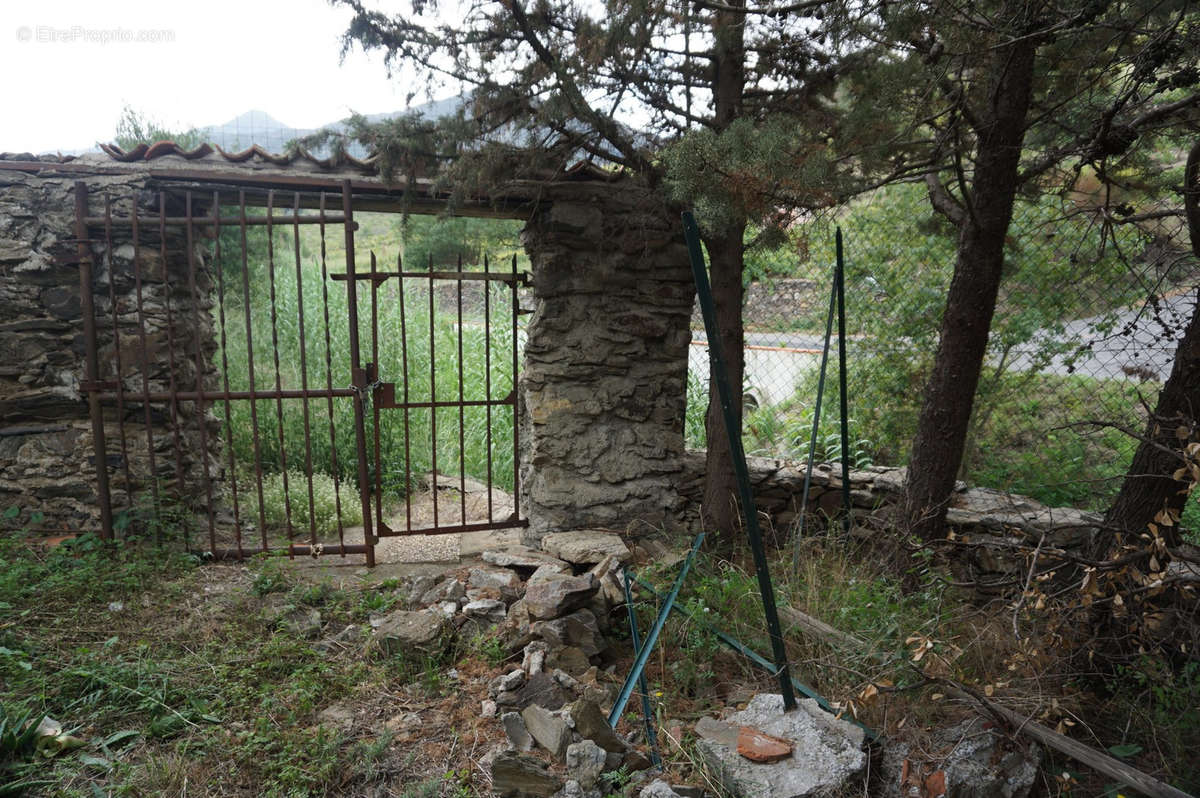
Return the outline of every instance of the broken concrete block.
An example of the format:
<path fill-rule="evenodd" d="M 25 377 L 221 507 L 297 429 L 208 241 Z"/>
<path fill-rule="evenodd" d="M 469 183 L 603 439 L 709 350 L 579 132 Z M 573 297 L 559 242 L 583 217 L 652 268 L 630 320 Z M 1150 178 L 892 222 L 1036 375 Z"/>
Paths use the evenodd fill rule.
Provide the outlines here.
<path fill-rule="evenodd" d="M 529 677 L 524 686 L 515 692 L 501 693 L 497 698 L 497 702 L 503 704 L 501 697 L 512 696 L 511 703 L 521 708 L 531 705 L 536 705 L 551 710 L 557 710 L 574 697 L 561 687 L 551 675 L 543 671 L 533 676 Z"/>
<path fill-rule="evenodd" d="M 656 779 L 644 788 L 639 794 L 639 798 L 681 798 L 679 793 L 672 789 L 668 783 L 660 779 Z"/>
<path fill-rule="evenodd" d="M 605 750 L 617 753 L 624 753 L 629 746 L 608 724 L 607 718 L 595 703 L 585 700 L 580 700 L 573 703 L 569 709 L 570 714 L 574 722 L 575 729 L 580 736 L 593 741 Z"/>
<path fill-rule="evenodd" d="M 546 563 L 534 570 L 527 581 L 526 586 L 532 585 L 544 581 L 550 580 L 560 575 L 570 575 L 571 570 L 568 564 L 560 561 L 556 561 L 552 563 Z"/>
<path fill-rule="evenodd" d="M 504 621 L 506 617 L 506 607 L 503 601 L 491 599 L 479 599 L 465 604 L 462 611 L 467 617 L 480 619 L 489 623 L 499 623 Z"/>
<path fill-rule="evenodd" d="M 532 750 L 534 742 L 521 717 L 517 712 L 508 712 L 501 716 L 501 724 L 509 741 L 517 750 L 525 752 Z"/>
<path fill-rule="evenodd" d="M 728 733 L 707 724 L 707 736 L 699 730 L 698 750 L 723 784 L 732 794 L 746 798 L 768 795 L 774 798 L 803 798 L 837 791 L 861 773 L 867 760 L 863 750 L 864 733 L 861 728 L 827 714 L 811 699 L 800 700 L 795 711 L 784 713 L 782 696 L 775 694 L 760 694 L 753 697 L 745 710 L 730 715 L 725 722 L 736 729 L 745 726 L 789 742 L 794 748 L 793 756 L 771 763 L 750 762 L 738 754 L 736 739 L 732 747 L 719 735 Z"/>
<path fill-rule="evenodd" d="M 584 790 L 590 790 L 595 786 L 606 766 L 606 752 L 592 741 L 585 739 L 580 742 L 570 744 L 566 751 L 566 766 L 568 775 L 579 783 Z"/>
<path fill-rule="evenodd" d="M 392 655 L 404 653 L 412 653 L 414 649 L 427 653 L 434 653 L 438 645 L 447 620 L 440 612 L 427 610 L 417 611 L 398 610 L 382 618 L 373 633 L 377 644 L 386 654 Z"/>
<path fill-rule="evenodd" d="M 466 587 L 455 578 L 449 577 L 436 585 L 421 596 L 420 603 L 427 605 L 447 601 L 461 602 L 466 596 Z"/>
<path fill-rule="evenodd" d="M 557 565 L 565 569 L 567 564 L 553 556 L 521 545 L 514 545 L 499 549 L 484 551 L 481 556 L 484 562 L 503 567 L 532 572 L 541 566 L 548 564 Z"/>
<path fill-rule="evenodd" d="M 546 621 L 539 621 L 530 625 L 530 634 L 539 637 L 547 643 L 553 651 L 560 648 L 573 647 L 580 649 L 587 658 L 598 656 L 605 644 L 594 614 L 590 610 L 581 609 L 562 618 Z"/>

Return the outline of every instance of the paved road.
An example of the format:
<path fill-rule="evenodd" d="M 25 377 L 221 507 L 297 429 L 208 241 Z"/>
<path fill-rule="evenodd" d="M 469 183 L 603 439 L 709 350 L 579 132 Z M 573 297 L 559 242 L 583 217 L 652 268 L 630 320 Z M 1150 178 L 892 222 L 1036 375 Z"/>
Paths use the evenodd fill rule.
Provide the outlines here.
<path fill-rule="evenodd" d="M 819 367 L 823 337 L 797 333 L 772 333 L 750 332 L 745 334 L 745 357 L 746 379 L 760 405 L 776 404 L 792 397 L 799 381 L 809 372 Z M 692 345 L 689 350 L 689 371 L 702 381 L 708 378 L 708 359 L 707 338 L 704 330 L 692 330 Z"/>
<path fill-rule="evenodd" d="M 1189 292 L 1165 298 L 1157 315 L 1150 309 L 1129 310 L 1112 317 L 1098 316 L 1068 322 L 1061 333 L 1050 330 L 1039 331 L 1034 340 L 1050 338 L 1070 344 L 1069 351 L 1044 363 L 1034 362 L 1035 346 L 1030 345 L 1017 350 L 1009 367 L 1013 370 L 1038 369 L 1039 373 L 1057 375 L 1076 374 L 1100 378 L 1165 380 L 1170 373 L 1179 337 L 1195 309 L 1196 294 Z M 746 367 L 747 381 L 761 404 L 775 404 L 793 396 L 797 384 L 805 375 L 819 367 L 823 336 L 800 333 L 783 332 L 775 333 L 751 332 L 746 334 Z M 701 380 L 707 379 L 708 359 L 704 330 L 693 330 L 688 369 Z M 1088 348 L 1077 354 L 1078 347 Z"/>
<path fill-rule="evenodd" d="M 1193 291 L 1165 298 L 1157 315 L 1149 307 L 1121 312 L 1114 318 L 1099 316 L 1069 322 L 1058 339 L 1091 347 L 1077 356 L 1074 351 L 1057 357 L 1039 369 L 1041 373 L 1064 375 L 1072 372 L 1068 361 L 1074 359 L 1074 373 L 1092 377 L 1165 380 L 1169 376 L 1179 339 L 1195 309 L 1196 296 Z M 1033 347 L 1026 347 L 1024 352 L 1018 352 L 1011 368 L 1027 370 L 1034 367 L 1030 352 Z M 1111 328 L 1111 333 L 1103 332 L 1105 326 Z M 1042 331 L 1041 335 L 1053 335 L 1048 331 Z"/>

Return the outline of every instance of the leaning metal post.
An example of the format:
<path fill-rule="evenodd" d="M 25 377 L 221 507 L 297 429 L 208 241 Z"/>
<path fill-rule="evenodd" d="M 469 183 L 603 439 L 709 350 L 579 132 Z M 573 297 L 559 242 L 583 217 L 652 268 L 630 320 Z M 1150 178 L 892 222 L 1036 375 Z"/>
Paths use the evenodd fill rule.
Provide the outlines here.
<path fill-rule="evenodd" d="M 641 695 L 644 726 L 648 741 L 651 747 L 651 759 L 654 766 L 661 766 L 661 757 L 659 753 L 656 731 L 649 699 L 648 687 L 643 673 L 639 673 L 637 682 Z M 631 578 L 627 569 L 622 568 L 622 582 L 630 626 L 631 638 L 636 657 L 641 652 L 641 644 L 631 586 Z"/>
<path fill-rule="evenodd" d="M 843 516 L 842 523 L 844 532 L 848 535 L 852 522 L 852 509 L 850 491 L 848 425 L 847 366 L 846 347 L 845 292 L 843 245 L 842 231 L 839 226 L 835 232 L 836 258 L 835 279 L 838 314 L 838 327 L 840 410 Z"/>
<path fill-rule="evenodd" d="M 696 554 L 705 536 L 703 531 L 697 535 L 666 600 L 639 651 L 614 704 L 608 716 L 609 727 L 615 727 L 624 710 L 636 684 L 641 677 L 659 635 L 668 617 Z"/>
<path fill-rule="evenodd" d="M 802 509 L 794 536 L 792 564 L 793 576 L 798 576 L 799 572 L 800 542 L 804 532 L 814 464 L 816 446 L 819 432 L 831 337 L 837 297 L 837 281 L 836 276 L 831 290 L 829 308 L 819 370 L 817 392 L 813 410 L 813 419 L 800 504 Z"/>
<path fill-rule="evenodd" d="M 682 215 L 683 225 L 702 313 L 704 318 L 712 371 L 716 382 L 747 531 L 755 562 L 757 576 L 785 709 L 794 709 L 796 705 L 772 584 L 764 549 L 738 424 L 733 415 L 732 392 L 725 366 L 725 360 L 697 226 L 693 214 L 685 211 Z"/>
<path fill-rule="evenodd" d="M 813 422 L 800 505 L 802 509 L 794 539 L 792 568 L 794 576 L 799 574 L 800 541 L 804 531 L 817 441 L 819 429 L 834 315 L 837 314 L 839 334 L 839 375 L 841 459 L 842 469 L 843 529 L 848 535 L 852 521 L 852 509 L 850 493 L 849 464 L 847 375 L 845 337 L 844 276 L 844 263 L 841 229 L 836 228 L 836 263 L 822 352 Z"/>

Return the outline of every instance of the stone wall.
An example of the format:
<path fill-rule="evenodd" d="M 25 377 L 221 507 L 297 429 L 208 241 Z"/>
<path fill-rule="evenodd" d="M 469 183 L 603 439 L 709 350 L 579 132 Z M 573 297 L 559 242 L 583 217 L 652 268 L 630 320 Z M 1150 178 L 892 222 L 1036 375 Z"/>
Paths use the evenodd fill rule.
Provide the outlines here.
<path fill-rule="evenodd" d="M 545 204 L 523 230 L 523 242 L 532 262 L 534 310 L 528 329 L 523 380 L 525 458 L 522 467 L 523 502 L 530 520 L 526 543 L 535 543 L 549 531 L 594 527 L 624 530 L 634 521 L 656 526 L 676 526 L 683 502 L 678 490 L 681 465 L 689 325 L 694 289 L 679 219 L 649 191 L 624 180 L 616 183 L 564 183 L 549 190 Z"/>
<path fill-rule="evenodd" d="M 90 215 L 102 215 L 105 195 L 114 197 L 114 215 L 127 215 L 136 197 L 142 214 L 158 214 L 157 194 L 149 190 L 146 175 L 77 173 L 57 170 L 50 163 L 42 172 L 0 170 L 0 508 L 19 507 L 21 524 L 40 512 L 42 529 L 67 531 L 99 530 L 95 457 L 88 405 L 79 384 L 84 380 L 84 344 L 74 206 L 76 180 L 85 180 L 90 197 Z M 103 231 L 90 230 L 101 381 L 121 380 L 126 391 L 124 456 L 115 403 L 103 403 L 114 509 L 119 510 L 154 478 L 169 486 L 178 476 L 168 408 L 158 403 L 150 406 L 157 474 L 150 474 L 144 409 L 134 394 L 140 392 L 142 355 L 149 364 L 149 390 L 165 391 L 171 374 L 167 345 L 166 298 L 170 297 L 175 355 L 174 377 L 181 388 L 195 387 L 195 343 L 198 334 L 205 374 L 212 374 L 212 325 L 205 303 L 196 314 L 186 275 L 186 250 L 181 230 L 167 232 L 167 266 L 163 262 L 157 229 L 142 231 L 139 255 L 147 336 L 143 354 L 134 290 L 133 251 L 129 227 L 114 228 L 111 251 L 103 246 Z M 199 464 L 194 407 L 184 402 L 177 408 L 180 425 L 180 461 L 185 479 L 197 485 Z M 209 286 L 202 242 L 196 242 L 198 293 L 207 296 Z M 112 288 L 120 346 L 114 344 Z M 116 364 L 119 351 L 122 368 L 118 376 Z M 125 481 L 126 465 L 133 485 Z"/>
<path fill-rule="evenodd" d="M 550 531 L 597 527 L 624 530 L 635 522 L 663 528 L 677 525 L 685 507 L 679 492 L 690 314 L 695 292 L 678 218 L 652 191 L 633 182 L 594 175 L 538 185 L 519 208 L 529 218 L 522 237 L 532 263 L 531 307 L 521 384 L 522 506 L 530 521 L 529 543 Z M 99 529 L 95 460 L 86 392 L 81 390 L 85 358 L 74 213 L 74 181 L 88 184 L 91 216 L 103 216 L 105 194 L 115 197 L 114 217 L 128 217 L 135 202 L 142 216 L 157 217 L 160 185 L 170 185 L 171 157 L 121 167 L 94 157 L 67 164 L 47 160 L 41 168 L 0 169 L 0 507 L 42 513 L 45 528 L 74 531 Z M 146 506 L 150 486 L 196 510 L 204 501 L 203 474 L 221 479 L 219 431 L 211 413 L 200 415 L 194 402 L 149 402 L 149 437 L 142 383 L 153 393 L 195 390 L 198 370 L 206 390 L 217 387 L 206 227 L 195 225 L 193 249 L 199 304 L 192 297 L 184 228 L 168 226 L 164 242 L 155 224 L 143 226 L 136 258 L 129 225 L 114 225 L 111 246 L 104 245 L 103 227 L 90 229 L 101 382 L 109 384 L 103 410 L 114 511 Z M 191 160 L 176 165 L 222 169 L 221 180 L 238 185 L 231 165 Z M 166 216 L 183 216 L 178 197 L 168 193 Z M 135 262 L 142 279 L 142 325 L 134 286 Z M 205 464 L 199 438 L 201 424 L 207 428 L 210 456 Z M 118 384 L 125 392 L 120 413 L 114 395 Z M 175 320 L 167 324 L 168 303 Z"/>
<path fill-rule="evenodd" d="M 750 283 L 746 288 L 743 303 L 743 320 L 747 329 L 779 329 L 780 325 L 798 317 L 822 312 L 828 305 L 829 285 L 819 285 L 811 280 L 795 278 L 770 278 Z M 698 302 L 693 306 L 692 323 L 696 329 L 703 329 L 704 322 Z"/>
<path fill-rule="evenodd" d="M 947 524 L 960 534 L 990 541 L 970 553 L 977 574 L 1007 573 L 1024 561 L 1013 552 L 1017 543 L 1035 545 L 1045 533 L 1045 546 L 1077 549 L 1090 540 L 1103 520 L 1101 515 L 1072 508 L 1051 508 L 1027 497 L 984 488 L 971 488 L 959 481 L 947 513 Z M 804 463 L 749 456 L 748 463 L 758 512 L 769 520 L 777 535 L 784 535 L 797 523 L 805 475 Z M 906 475 L 905 468 L 874 466 L 866 469 L 850 471 L 851 503 L 859 520 L 873 514 L 877 521 L 886 521 L 886 508 L 899 503 Z M 818 517 L 836 514 L 842 507 L 841 468 L 824 462 L 815 466 L 810 487 L 809 513 Z M 703 496 L 704 451 L 688 451 L 683 460 L 682 491 L 693 519 Z"/>

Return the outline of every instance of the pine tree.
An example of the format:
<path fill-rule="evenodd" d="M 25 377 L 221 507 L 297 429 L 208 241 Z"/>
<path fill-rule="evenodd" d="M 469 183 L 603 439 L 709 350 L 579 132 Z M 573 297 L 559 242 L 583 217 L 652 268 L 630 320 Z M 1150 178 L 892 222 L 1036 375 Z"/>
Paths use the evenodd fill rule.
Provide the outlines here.
<path fill-rule="evenodd" d="M 910 462 L 903 525 L 924 540 L 942 537 L 947 506 L 960 465 L 1004 267 L 1005 240 L 1017 195 L 1068 191 L 1085 168 L 1092 169 L 1102 184 L 1119 187 L 1156 138 L 1198 120 L 1200 78 L 1193 59 L 1200 40 L 1200 19 L 1194 6 L 1178 2 L 1051 2 L 1020 0 L 968 3 L 937 0 L 927 3 L 899 4 L 889 19 L 888 36 L 927 64 L 908 96 L 913 120 L 922 119 L 927 158 L 937 166 L 924 174 L 931 205 L 959 229 L 957 257 L 941 326 L 939 347 L 924 396 Z"/>
<path fill-rule="evenodd" d="M 432 121 L 409 116 L 374 126 L 357 117 L 350 134 L 382 154 L 385 170 L 411 176 L 435 174 L 453 190 L 479 189 L 516 178 L 542 177 L 578 158 L 622 168 L 662 190 L 678 208 L 694 207 L 700 219 L 731 382 L 740 385 L 743 377 L 742 276 L 746 247 L 776 241 L 791 212 L 837 201 L 845 192 L 838 186 L 860 182 L 869 171 L 866 148 L 857 159 L 839 154 L 854 146 L 839 137 L 870 132 L 837 121 L 852 116 L 849 105 L 834 96 L 840 74 L 885 52 L 855 27 L 871 25 L 869 10 L 821 0 L 752 6 L 745 0 L 609 0 L 601 5 L 562 0 L 475 2 L 450 6 L 413 0 L 408 13 L 390 15 L 369 9 L 359 0 L 336 0 L 354 11 L 343 45 L 382 51 L 390 67 L 416 73 L 420 80 L 460 88 L 470 102 L 456 118 Z M 738 526 L 732 469 L 715 388 L 707 414 L 708 462 L 703 512 L 710 527 L 726 535 Z M 739 396 L 734 407 L 739 426 L 742 410 Z"/>

